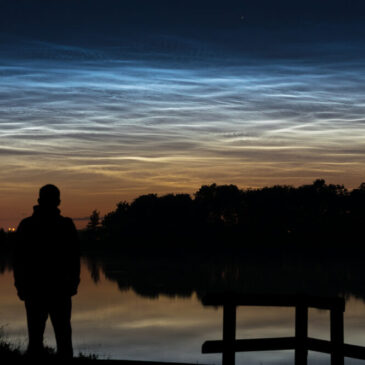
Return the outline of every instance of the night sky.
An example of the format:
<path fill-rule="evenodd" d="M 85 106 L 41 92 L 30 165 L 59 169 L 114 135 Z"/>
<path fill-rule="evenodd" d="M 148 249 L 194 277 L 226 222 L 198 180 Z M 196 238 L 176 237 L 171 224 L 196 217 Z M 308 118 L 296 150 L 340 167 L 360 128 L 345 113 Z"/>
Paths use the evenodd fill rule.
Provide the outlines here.
<path fill-rule="evenodd" d="M 242 188 L 279 184 L 301 185 L 319 178 L 351 188 L 358 187 L 365 179 L 365 2 L 361 0 L 253 0 L 249 1 L 73 0 L 0 0 L 0 226 L 16 225 L 21 218 L 31 213 L 40 186 L 50 182 L 61 187 L 63 213 L 77 219 L 79 226 L 95 207 L 105 213 L 113 209 L 118 200 L 131 200 L 143 193 L 194 192 L 203 184 L 235 184 Z"/>

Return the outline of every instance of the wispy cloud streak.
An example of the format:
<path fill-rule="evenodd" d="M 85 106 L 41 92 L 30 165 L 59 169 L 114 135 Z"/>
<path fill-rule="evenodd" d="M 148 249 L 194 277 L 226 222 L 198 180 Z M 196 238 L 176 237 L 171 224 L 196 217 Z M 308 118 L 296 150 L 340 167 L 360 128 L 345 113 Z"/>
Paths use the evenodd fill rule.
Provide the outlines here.
<path fill-rule="evenodd" d="M 9 172 L 0 179 L 4 183 L 24 181 L 37 184 L 46 176 L 52 176 L 66 182 L 71 180 L 76 184 L 94 185 L 95 191 L 106 190 L 134 195 L 145 191 L 194 191 L 200 184 L 214 181 L 254 186 L 279 182 L 294 183 L 322 176 L 355 186 L 363 179 L 360 172 L 365 162 L 365 70 L 362 64 L 342 60 L 336 63 L 285 61 L 246 61 L 201 63 L 197 62 L 186 66 L 172 62 L 157 63 L 110 60 L 50 60 L 1 62 L 0 67 L 0 142 L 1 168 Z"/>

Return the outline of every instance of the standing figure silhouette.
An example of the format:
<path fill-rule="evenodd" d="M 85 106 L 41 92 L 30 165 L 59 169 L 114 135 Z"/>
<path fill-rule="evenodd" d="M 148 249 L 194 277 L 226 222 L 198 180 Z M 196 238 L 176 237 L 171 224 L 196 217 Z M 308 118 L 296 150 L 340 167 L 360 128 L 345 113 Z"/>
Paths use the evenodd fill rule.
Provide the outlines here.
<path fill-rule="evenodd" d="M 42 187 L 39 192 L 38 205 L 34 206 L 34 211 L 33 215 L 22 220 L 18 227 L 14 255 L 14 278 L 19 298 L 25 302 L 29 341 L 27 355 L 37 357 L 44 355 L 43 339 L 45 326 L 49 315 L 54 329 L 57 346 L 57 354 L 63 358 L 73 358 L 71 319 L 71 297 L 76 294 L 80 279 L 80 256 L 79 243 L 76 229 L 72 219 L 61 216 L 58 207 L 60 203 L 60 191 L 56 186 L 48 184 Z"/>

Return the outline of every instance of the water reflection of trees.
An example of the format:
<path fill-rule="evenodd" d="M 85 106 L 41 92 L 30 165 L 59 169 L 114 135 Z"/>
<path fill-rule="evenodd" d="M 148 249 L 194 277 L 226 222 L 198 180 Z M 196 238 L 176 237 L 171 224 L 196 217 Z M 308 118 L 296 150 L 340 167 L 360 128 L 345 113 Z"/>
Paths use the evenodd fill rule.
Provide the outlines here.
<path fill-rule="evenodd" d="M 319 296 L 341 296 L 345 297 L 354 296 L 365 300 L 365 268 L 360 254 L 345 257 L 339 251 L 329 257 L 318 251 L 316 256 L 303 252 L 289 253 L 272 251 L 267 253 L 252 252 L 245 254 L 208 257 L 202 254 L 188 255 L 183 254 L 176 258 L 157 256 L 153 257 L 106 255 L 97 258 L 89 257 L 88 263 L 95 281 L 99 277 L 95 274 L 99 269 L 105 274 L 106 278 L 117 283 L 121 291 L 132 289 L 141 296 L 155 298 L 161 295 L 189 297 L 195 292 L 200 299 L 208 292 L 225 291 L 234 291 L 242 293 L 293 294 L 301 293 Z"/>
<path fill-rule="evenodd" d="M 181 252 L 174 255 L 158 253 L 151 255 L 141 255 L 112 252 L 106 253 L 90 253 L 86 255 L 85 261 L 94 282 L 99 282 L 101 272 L 108 279 L 117 283 L 121 291 L 132 289 L 139 295 L 150 298 L 156 298 L 161 295 L 189 297 L 195 292 L 200 299 L 208 292 L 216 292 L 233 291 L 241 293 L 292 294 L 300 293 L 318 296 L 338 296 L 345 297 L 354 296 L 365 300 L 365 275 L 364 254 L 362 250 L 347 252 L 338 250 L 330 252 L 323 250 L 309 251 L 267 249 L 218 255 L 199 252 L 189 253 Z M 0 273 L 11 269 L 11 257 L 8 253 L 0 252 Z"/>
<path fill-rule="evenodd" d="M 10 270 L 12 269 L 11 256 L 12 258 L 11 249 L 10 251 L 9 247 L 5 247 L 0 245 L 0 273 L 2 273 L 6 271 L 6 270 Z"/>

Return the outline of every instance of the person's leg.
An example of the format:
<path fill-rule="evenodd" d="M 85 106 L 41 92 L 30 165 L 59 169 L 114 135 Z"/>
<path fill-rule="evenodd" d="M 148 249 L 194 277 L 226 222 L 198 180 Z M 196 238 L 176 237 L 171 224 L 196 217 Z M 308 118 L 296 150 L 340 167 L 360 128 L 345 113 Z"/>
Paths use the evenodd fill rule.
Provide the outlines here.
<path fill-rule="evenodd" d="M 60 297 L 53 300 L 50 306 L 50 315 L 55 334 L 57 346 L 57 352 L 59 356 L 67 358 L 72 358 L 73 356 L 72 338 L 71 319 L 71 310 L 72 308 L 71 297 L 67 296 L 65 297 Z"/>
<path fill-rule="evenodd" d="M 44 351 L 43 342 L 43 338 L 48 314 L 47 310 L 46 305 L 41 299 L 37 298 L 38 299 L 25 299 L 25 305 L 27 318 L 28 332 L 28 337 L 29 341 L 27 353 L 31 356 L 37 356 L 42 355 Z"/>

